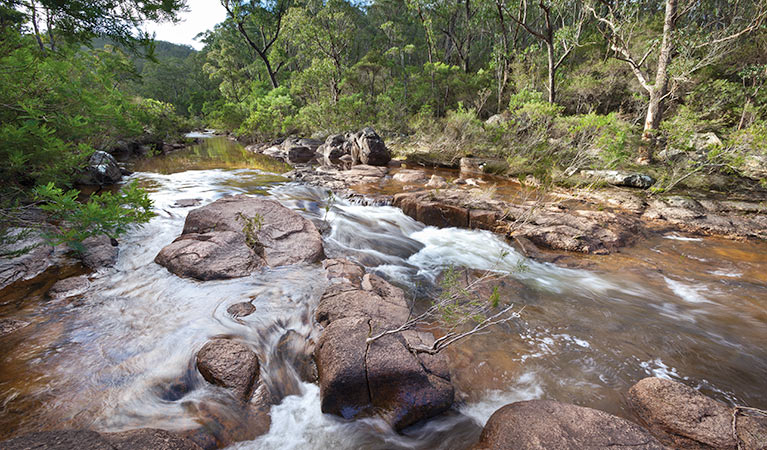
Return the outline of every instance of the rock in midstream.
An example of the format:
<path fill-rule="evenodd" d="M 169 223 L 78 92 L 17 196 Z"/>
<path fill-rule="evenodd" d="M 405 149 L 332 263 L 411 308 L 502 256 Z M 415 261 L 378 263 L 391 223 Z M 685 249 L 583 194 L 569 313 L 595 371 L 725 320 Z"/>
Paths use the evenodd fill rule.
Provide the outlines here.
<path fill-rule="evenodd" d="M 235 397 L 245 402 L 249 400 L 253 392 L 259 373 L 259 363 L 257 355 L 245 344 L 229 339 L 217 338 L 209 341 L 198 351 L 196 359 L 197 368 L 205 379 L 210 383 L 224 387 L 231 390 Z"/>
<path fill-rule="evenodd" d="M 483 429 L 480 440 L 473 450 L 537 450 L 554 449 L 569 450 L 592 449 L 625 449 L 662 450 L 666 448 L 645 429 L 629 421 L 595 409 L 546 400 L 533 400 L 511 403 L 501 408 L 492 415 Z"/>
<path fill-rule="evenodd" d="M 160 251 L 154 261 L 178 275 L 206 280 L 243 277 L 264 266 L 273 267 L 294 264 L 316 262 L 324 256 L 321 236 L 312 222 L 273 200 L 243 195 L 225 197 L 203 207 L 190 211 L 181 236 Z"/>
<path fill-rule="evenodd" d="M 326 260 L 324 264 L 331 285 L 321 299 L 315 314 L 316 320 L 325 327 L 315 350 L 319 379 L 322 411 L 349 418 L 379 415 L 396 429 L 400 430 L 421 420 L 435 416 L 450 408 L 454 398 L 454 390 L 450 380 L 447 357 L 441 354 L 433 355 L 412 352 L 410 348 L 420 345 L 430 345 L 435 338 L 429 333 L 408 331 L 386 336 L 367 345 L 366 340 L 372 334 L 401 325 L 409 317 L 409 309 L 403 291 L 373 274 L 365 274 L 361 267 L 346 260 Z"/>
<path fill-rule="evenodd" d="M 735 411 L 734 408 L 706 396 L 696 390 L 681 383 L 665 379 L 650 377 L 640 381 L 631 388 L 628 396 L 629 404 L 635 413 L 654 435 L 663 443 L 674 448 L 693 449 L 736 449 L 751 450 L 767 448 L 767 418 L 763 415 L 750 415 L 747 409 Z"/>

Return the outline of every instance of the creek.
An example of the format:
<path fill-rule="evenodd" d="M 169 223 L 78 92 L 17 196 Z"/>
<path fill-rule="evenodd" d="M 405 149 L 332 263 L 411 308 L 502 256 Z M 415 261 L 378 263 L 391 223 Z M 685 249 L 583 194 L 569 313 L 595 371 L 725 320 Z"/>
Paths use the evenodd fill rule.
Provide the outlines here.
<path fill-rule="evenodd" d="M 90 274 L 91 287 L 82 299 L 52 300 L 45 293 L 54 281 L 85 272 L 77 263 L 59 266 L 34 279 L 0 290 L 0 316 L 31 324 L 0 339 L 0 439 L 43 429 L 86 428 L 109 432 L 149 426 L 174 430 L 192 428 L 203 410 L 213 408 L 237 426 L 236 406 L 228 393 L 203 381 L 194 367 L 194 355 L 209 338 L 220 335 L 237 336 L 250 343 L 260 357 L 262 380 L 279 403 L 272 407 L 270 432 L 254 440 L 234 443 L 232 449 L 366 448 L 371 449 L 464 449 L 473 446 L 490 414 L 508 402 L 542 397 L 596 408 L 625 417 L 631 416 L 622 399 L 630 386 L 648 375 L 680 380 L 719 400 L 767 410 L 767 243 L 730 241 L 673 234 L 659 235 L 610 256 L 577 256 L 577 267 L 562 267 L 525 258 L 502 238 L 484 231 L 426 227 L 391 206 L 367 206 L 332 197 L 323 189 L 290 182 L 277 174 L 286 168 L 269 158 L 248 153 L 236 143 L 218 136 L 174 153 L 134 162 L 131 177 L 150 192 L 158 217 L 121 239 L 117 267 Z M 176 200 L 196 198 L 204 204 L 233 193 L 269 196 L 317 222 L 326 220 L 331 230 L 323 236 L 327 257 L 348 257 L 423 300 L 432 290 L 439 273 L 449 266 L 510 272 L 513 285 L 502 300 L 524 307 L 521 319 L 449 348 L 458 400 L 450 412 L 397 434 L 376 418 L 349 422 L 320 412 L 319 387 L 302 382 L 276 350 L 278 340 L 291 329 L 305 339 L 317 339 L 319 332 L 311 317 L 325 286 L 322 265 L 292 266 L 266 270 L 245 278 L 203 282 L 179 278 L 153 262 L 157 252 L 180 234 L 188 208 L 173 207 Z M 257 312 L 238 319 L 227 314 L 227 306 L 244 301 L 253 302 Z M 192 390 L 178 395 L 169 388 L 178 379 L 186 379 Z"/>

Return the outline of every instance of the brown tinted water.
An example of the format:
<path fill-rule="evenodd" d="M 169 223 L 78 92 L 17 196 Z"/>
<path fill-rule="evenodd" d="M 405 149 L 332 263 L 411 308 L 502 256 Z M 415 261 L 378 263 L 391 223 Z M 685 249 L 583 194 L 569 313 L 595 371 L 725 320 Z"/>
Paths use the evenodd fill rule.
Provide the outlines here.
<path fill-rule="evenodd" d="M 93 285 L 84 296 L 67 300 L 50 300 L 45 293 L 55 280 L 84 272 L 76 263 L 0 291 L 0 316 L 27 321 L 30 325 L 0 338 L 0 439 L 40 429 L 87 428 L 112 431 L 148 426 L 182 430 L 216 421 L 243 428 L 235 418 L 238 406 L 227 393 L 204 382 L 191 364 L 195 353 L 210 337 L 223 334 L 241 337 L 260 355 L 262 379 L 280 402 L 271 409 L 271 431 L 257 440 L 234 444 L 241 449 L 286 448 L 426 448 L 464 449 L 473 445 L 485 420 L 499 406 L 519 399 L 546 398 L 578 403 L 629 417 L 622 400 L 627 388 L 650 374 L 680 380 L 722 401 L 767 409 L 767 244 L 660 235 L 615 255 L 577 258 L 579 268 L 565 268 L 524 259 L 500 238 L 486 232 L 424 227 L 390 206 L 361 206 L 336 199 L 326 214 L 326 191 L 285 181 L 271 162 L 252 158 L 235 143 L 218 137 L 174 154 L 135 163 L 133 178 L 150 191 L 158 217 L 122 239 L 117 267 L 88 275 Z M 397 435 L 376 419 L 348 422 L 320 413 L 318 387 L 301 382 L 276 351 L 276 341 L 291 330 L 304 339 L 317 338 L 310 316 L 324 287 L 320 265 L 278 268 L 241 279 L 203 283 L 177 277 L 152 262 L 156 253 L 179 234 L 188 208 L 171 207 L 177 199 L 198 198 L 204 204 L 230 193 L 269 195 L 314 220 L 327 219 L 332 229 L 324 239 L 327 255 L 351 257 L 417 296 L 423 298 L 441 270 L 450 265 L 512 272 L 503 300 L 525 307 L 521 320 L 466 341 L 450 350 L 459 400 L 453 411 Z M 226 313 L 228 305 L 249 300 L 258 308 L 253 315 L 235 319 Z M 214 420 L 204 410 L 221 412 Z M 182 381 L 187 389 L 173 389 Z"/>

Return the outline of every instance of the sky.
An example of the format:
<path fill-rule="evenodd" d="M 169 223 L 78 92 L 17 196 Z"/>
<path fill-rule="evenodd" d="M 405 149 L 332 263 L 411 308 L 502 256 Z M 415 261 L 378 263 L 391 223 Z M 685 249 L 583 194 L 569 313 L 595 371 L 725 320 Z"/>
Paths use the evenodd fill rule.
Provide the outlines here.
<path fill-rule="evenodd" d="M 184 44 L 189 45 L 199 50 L 203 47 L 202 43 L 193 39 L 199 33 L 213 28 L 216 24 L 221 22 L 225 19 L 226 13 L 219 0 L 187 0 L 188 10 L 179 14 L 181 20 L 177 23 L 154 23 L 150 22 L 145 24 L 146 32 L 155 33 L 156 40 L 161 40 L 179 44 Z"/>

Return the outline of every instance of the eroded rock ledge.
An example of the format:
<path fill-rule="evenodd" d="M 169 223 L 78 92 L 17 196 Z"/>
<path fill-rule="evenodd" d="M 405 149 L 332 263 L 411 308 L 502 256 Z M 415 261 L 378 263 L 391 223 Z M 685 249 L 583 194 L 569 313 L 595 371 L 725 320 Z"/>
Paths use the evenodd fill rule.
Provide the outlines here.
<path fill-rule="evenodd" d="M 416 353 L 409 351 L 410 346 L 430 345 L 434 338 L 429 332 L 406 331 L 381 338 L 367 345 L 367 337 L 386 329 L 396 328 L 408 319 L 409 309 L 402 290 L 373 274 L 366 274 L 362 267 L 343 259 L 331 259 L 323 263 L 331 285 L 323 296 L 316 311 L 315 318 L 324 328 L 315 351 L 318 370 L 322 412 L 338 415 L 348 419 L 376 415 L 381 417 L 398 430 L 441 413 L 450 408 L 453 402 L 454 392 L 450 379 L 447 356 Z"/>
<path fill-rule="evenodd" d="M 402 171 L 387 168 L 359 165 L 347 170 L 329 166 L 297 168 L 288 174 L 292 179 L 332 190 L 340 196 L 359 198 L 362 191 L 368 198 L 367 203 L 387 203 L 399 207 L 408 215 L 426 224 L 441 227 L 479 228 L 514 237 L 522 237 L 544 248 L 595 254 L 607 254 L 634 243 L 653 232 L 677 231 L 736 239 L 767 239 L 767 207 L 758 202 L 691 198 L 678 196 L 650 196 L 643 191 L 615 188 L 599 190 L 554 191 L 544 200 L 529 199 L 522 195 L 514 199 L 493 194 L 491 184 L 483 185 L 475 179 L 460 178 L 450 182 L 431 179 L 412 170 Z M 401 192 L 393 195 L 383 194 L 396 189 Z"/>

